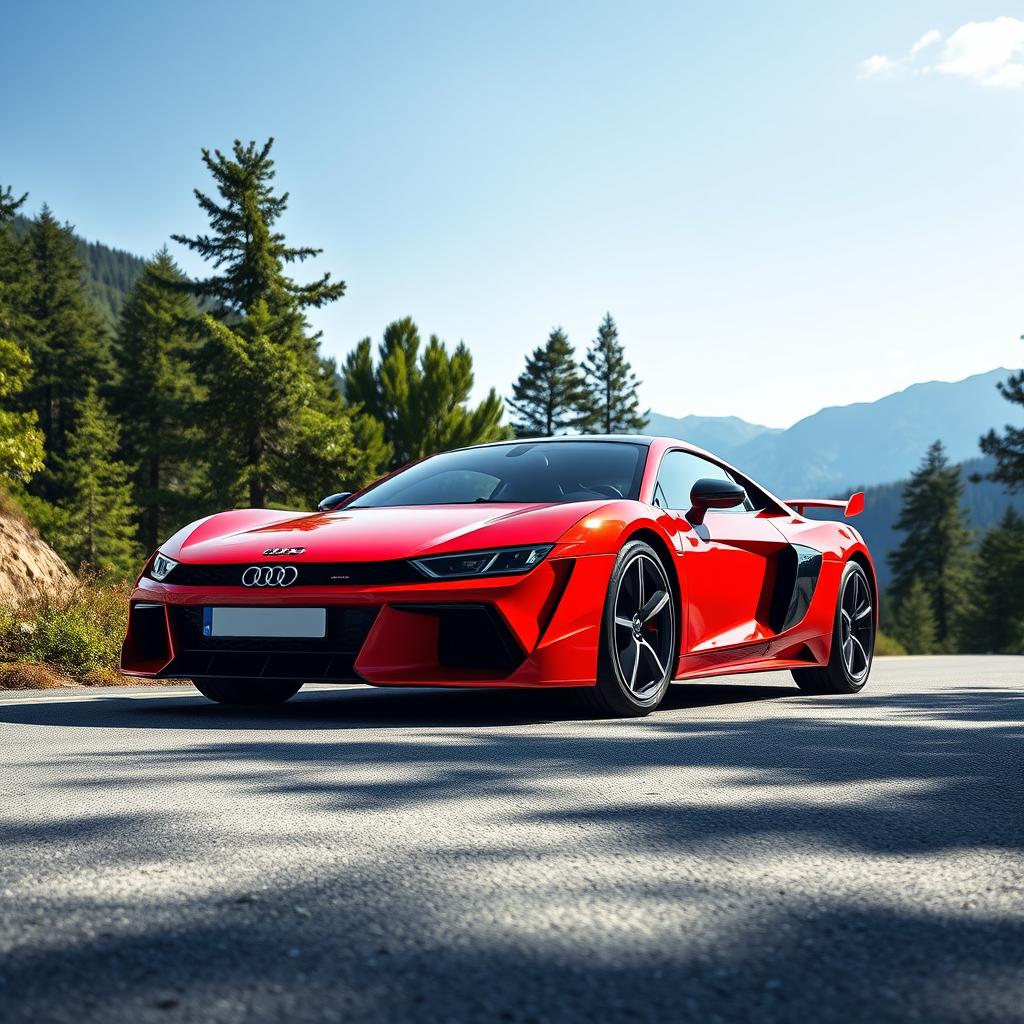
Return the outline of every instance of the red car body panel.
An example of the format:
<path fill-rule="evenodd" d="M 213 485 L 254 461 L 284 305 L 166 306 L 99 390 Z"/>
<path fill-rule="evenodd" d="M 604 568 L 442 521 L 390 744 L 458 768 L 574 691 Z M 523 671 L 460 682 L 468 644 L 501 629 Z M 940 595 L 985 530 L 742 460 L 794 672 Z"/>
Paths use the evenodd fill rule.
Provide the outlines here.
<path fill-rule="evenodd" d="M 631 537 L 654 545 L 667 564 L 681 615 L 677 678 L 821 665 L 828 662 L 841 572 L 848 559 L 859 559 L 875 585 L 870 555 L 857 530 L 845 523 L 806 519 L 759 487 L 769 500 L 761 512 L 709 511 L 700 529 L 681 513 L 656 507 L 653 498 L 660 462 L 666 452 L 677 448 L 707 457 L 757 488 L 742 474 L 684 441 L 641 438 L 647 451 L 638 500 L 609 499 L 543 504 L 485 504 L 358 508 L 312 513 L 242 509 L 207 517 L 176 533 L 159 551 L 187 568 L 202 567 L 214 582 L 160 583 L 143 572 L 134 588 L 121 670 L 132 676 L 200 675 L 195 666 L 230 665 L 230 651 L 210 654 L 200 662 L 190 630 L 201 609 L 210 606 L 324 607 L 360 624 L 351 662 L 340 672 L 337 661 L 308 651 L 294 656 L 295 669 L 288 668 L 285 653 L 268 656 L 264 670 L 302 672 L 309 665 L 308 680 L 349 678 L 375 684 L 412 686 L 537 687 L 593 685 L 596 677 L 603 607 L 617 553 Z M 526 574 L 450 580 L 425 578 L 403 568 L 394 579 L 259 588 L 218 581 L 218 567 L 277 563 L 311 567 L 328 563 L 350 568 L 403 567 L 423 556 L 542 544 L 554 545 L 546 558 Z M 505 651 L 493 664 L 454 664 L 444 657 L 446 622 L 465 613 L 465 630 L 493 635 Z M 806 604 L 795 621 L 781 621 L 790 597 L 797 603 L 798 578 L 793 569 L 797 551 L 812 552 L 816 569 Z M 273 548 L 302 548 L 301 553 L 266 556 Z"/>

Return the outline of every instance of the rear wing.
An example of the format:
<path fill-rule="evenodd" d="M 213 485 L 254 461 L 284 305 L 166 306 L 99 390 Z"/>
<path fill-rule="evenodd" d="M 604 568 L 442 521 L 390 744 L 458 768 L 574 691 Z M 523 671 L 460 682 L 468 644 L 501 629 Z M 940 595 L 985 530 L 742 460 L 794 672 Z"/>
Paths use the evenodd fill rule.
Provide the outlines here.
<path fill-rule="evenodd" d="M 841 509 L 845 517 L 849 518 L 860 514 L 864 508 L 864 492 L 854 492 L 847 500 L 817 499 L 789 499 L 784 503 L 803 515 L 806 508 L 818 508 Z"/>

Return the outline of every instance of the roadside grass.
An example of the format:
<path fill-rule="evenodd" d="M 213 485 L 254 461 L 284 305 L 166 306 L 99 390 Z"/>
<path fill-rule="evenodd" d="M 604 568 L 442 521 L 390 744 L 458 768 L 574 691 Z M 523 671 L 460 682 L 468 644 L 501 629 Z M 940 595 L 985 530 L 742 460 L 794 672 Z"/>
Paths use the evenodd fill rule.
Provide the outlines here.
<path fill-rule="evenodd" d="M 876 656 L 906 656 L 908 652 L 904 646 L 896 639 L 879 629 L 876 636 L 875 653 Z"/>
<path fill-rule="evenodd" d="M 16 607 L 0 607 L 0 689 L 51 689 L 72 686 L 112 686 L 145 684 L 146 680 L 125 678 L 117 671 L 121 645 L 126 627 L 130 581 L 95 575 L 82 578 L 76 586 L 62 593 L 33 596 Z"/>

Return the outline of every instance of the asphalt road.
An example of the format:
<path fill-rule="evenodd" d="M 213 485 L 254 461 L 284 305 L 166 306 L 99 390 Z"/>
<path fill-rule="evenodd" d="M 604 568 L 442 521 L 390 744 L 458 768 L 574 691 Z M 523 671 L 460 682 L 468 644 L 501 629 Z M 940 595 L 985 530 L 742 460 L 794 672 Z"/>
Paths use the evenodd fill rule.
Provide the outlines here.
<path fill-rule="evenodd" d="M 313 688 L 281 709 L 257 712 L 224 709 L 182 690 L 0 694 L 0 1021 L 98 1021 L 519 1021 L 1023 1021 L 1024 1003 L 1024 658 L 881 659 L 864 694 L 845 698 L 802 697 L 783 674 L 674 686 L 663 711 L 639 721 L 582 720 L 551 694 Z"/>

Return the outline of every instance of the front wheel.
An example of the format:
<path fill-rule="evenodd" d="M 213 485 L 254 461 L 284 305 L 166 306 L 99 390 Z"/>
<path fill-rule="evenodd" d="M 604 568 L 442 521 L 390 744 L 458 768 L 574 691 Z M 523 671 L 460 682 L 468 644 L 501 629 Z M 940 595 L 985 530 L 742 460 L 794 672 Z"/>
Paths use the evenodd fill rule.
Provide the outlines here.
<path fill-rule="evenodd" d="M 841 578 L 829 662 L 823 667 L 794 670 L 792 674 L 799 687 L 806 692 L 820 694 L 852 694 L 860 691 L 866 684 L 872 664 L 875 638 L 875 615 L 872 590 L 864 570 L 858 563 L 850 561 L 846 564 Z"/>
<path fill-rule="evenodd" d="M 193 678 L 193 684 L 204 696 L 218 703 L 243 706 L 264 706 L 280 704 L 290 699 L 301 688 L 302 682 L 254 679 L 237 679 Z"/>
<path fill-rule="evenodd" d="M 626 717 L 646 716 L 660 705 L 674 674 L 677 645 L 677 610 L 666 568 L 656 552 L 646 543 L 631 540 L 621 549 L 611 576 L 603 613 L 596 687 L 583 691 L 592 708 L 600 713 Z"/>

